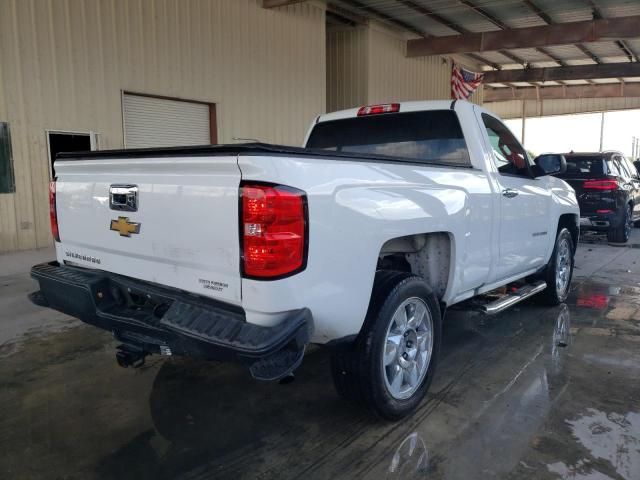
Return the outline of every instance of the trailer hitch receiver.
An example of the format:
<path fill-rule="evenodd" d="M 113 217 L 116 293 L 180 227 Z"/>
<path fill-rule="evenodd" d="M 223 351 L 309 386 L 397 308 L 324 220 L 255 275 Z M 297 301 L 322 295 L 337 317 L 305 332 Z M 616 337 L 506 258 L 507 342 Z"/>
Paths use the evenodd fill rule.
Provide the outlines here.
<path fill-rule="evenodd" d="M 116 358 L 118 365 L 124 368 L 132 367 L 133 368 L 139 368 L 145 364 L 145 359 L 148 354 L 148 352 L 134 346 L 124 344 L 117 347 L 116 354 Z"/>

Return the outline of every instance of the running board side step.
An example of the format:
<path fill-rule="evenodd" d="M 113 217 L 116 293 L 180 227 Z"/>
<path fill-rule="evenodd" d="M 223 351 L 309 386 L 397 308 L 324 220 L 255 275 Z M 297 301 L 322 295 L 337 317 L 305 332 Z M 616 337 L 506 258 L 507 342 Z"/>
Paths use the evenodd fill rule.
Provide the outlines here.
<path fill-rule="evenodd" d="M 487 315 L 494 315 L 499 313 L 528 298 L 541 292 L 547 287 L 546 281 L 539 281 L 535 283 L 526 285 L 514 292 L 506 295 L 492 302 L 480 307 L 481 312 Z"/>

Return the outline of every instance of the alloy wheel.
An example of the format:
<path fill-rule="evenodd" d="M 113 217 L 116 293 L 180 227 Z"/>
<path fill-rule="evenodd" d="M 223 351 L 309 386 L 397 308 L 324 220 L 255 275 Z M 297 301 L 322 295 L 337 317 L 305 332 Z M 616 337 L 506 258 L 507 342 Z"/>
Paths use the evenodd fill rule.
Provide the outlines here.
<path fill-rule="evenodd" d="M 571 274 L 571 262 L 572 264 L 571 249 L 568 240 L 564 237 L 558 245 L 556 260 L 556 289 L 558 296 L 563 297 L 569 285 Z"/>
<path fill-rule="evenodd" d="M 633 223 L 631 206 L 627 205 L 626 209 L 625 226 L 625 238 L 629 239 L 632 229 Z"/>
<path fill-rule="evenodd" d="M 382 366 L 386 387 L 391 396 L 397 399 L 405 399 L 411 397 L 420 386 L 428 370 L 432 355 L 434 338 L 433 320 L 426 304 L 421 298 L 412 297 L 405 300 L 396 310 L 388 326 L 382 358 Z"/>

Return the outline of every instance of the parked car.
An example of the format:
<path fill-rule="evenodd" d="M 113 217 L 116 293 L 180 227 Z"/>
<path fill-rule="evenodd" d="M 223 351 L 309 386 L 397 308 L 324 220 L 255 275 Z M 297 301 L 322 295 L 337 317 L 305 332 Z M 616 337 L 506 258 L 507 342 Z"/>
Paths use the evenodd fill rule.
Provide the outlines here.
<path fill-rule="evenodd" d="M 634 222 L 640 218 L 640 177 L 633 163 L 616 150 L 606 152 L 573 153 L 565 154 L 567 167 L 565 172 L 556 175 L 569 183 L 575 190 L 581 213 L 581 229 L 606 232 L 609 242 L 628 242 Z"/>
<path fill-rule="evenodd" d="M 31 295 L 33 301 L 69 314 L 111 332 L 122 343 L 116 354 L 122 366 L 141 364 L 147 354 L 188 355 L 219 360 L 235 360 L 246 364 L 255 378 L 269 380 L 284 378 L 301 363 L 307 343 L 321 344 L 333 350 L 332 368 L 336 389 L 347 398 L 364 403 L 382 417 L 395 420 L 413 411 L 423 398 L 434 375 L 441 339 L 442 322 L 446 308 L 507 285 L 515 286 L 498 299 L 484 300 L 480 308 L 489 315 L 540 292 L 548 302 L 558 304 L 568 296 L 579 229 L 579 209 L 573 189 L 553 175 L 564 170 L 564 158 L 549 154 L 534 164 L 508 128 L 493 113 L 467 102 L 433 101 L 375 105 L 321 115 L 312 124 L 304 148 L 256 144 L 111 151 L 62 154 L 56 161 L 57 180 L 50 187 L 51 222 L 58 259 L 31 269 L 42 290 Z"/>

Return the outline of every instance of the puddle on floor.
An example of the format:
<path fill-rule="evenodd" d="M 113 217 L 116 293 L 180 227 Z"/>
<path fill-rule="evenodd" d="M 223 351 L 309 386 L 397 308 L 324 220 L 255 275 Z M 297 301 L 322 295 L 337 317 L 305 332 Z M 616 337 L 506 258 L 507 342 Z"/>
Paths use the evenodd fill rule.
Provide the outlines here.
<path fill-rule="evenodd" d="M 638 480 L 640 476 L 640 413 L 636 412 L 617 413 L 600 411 L 594 408 L 588 408 L 585 414 L 580 416 L 576 420 L 566 420 L 573 437 L 581 447 L 587 450 L 591 459 L 582 459 L 571 465 L 559 462 L 548 465 L 549 471 L 559 474 L 563 478 L 578 478 L 582 479 L 613 478 L 599 471 L 594 467 L 592 459 L 603 461 L 614 470 L 618 478 L 626 480 Z"/>

